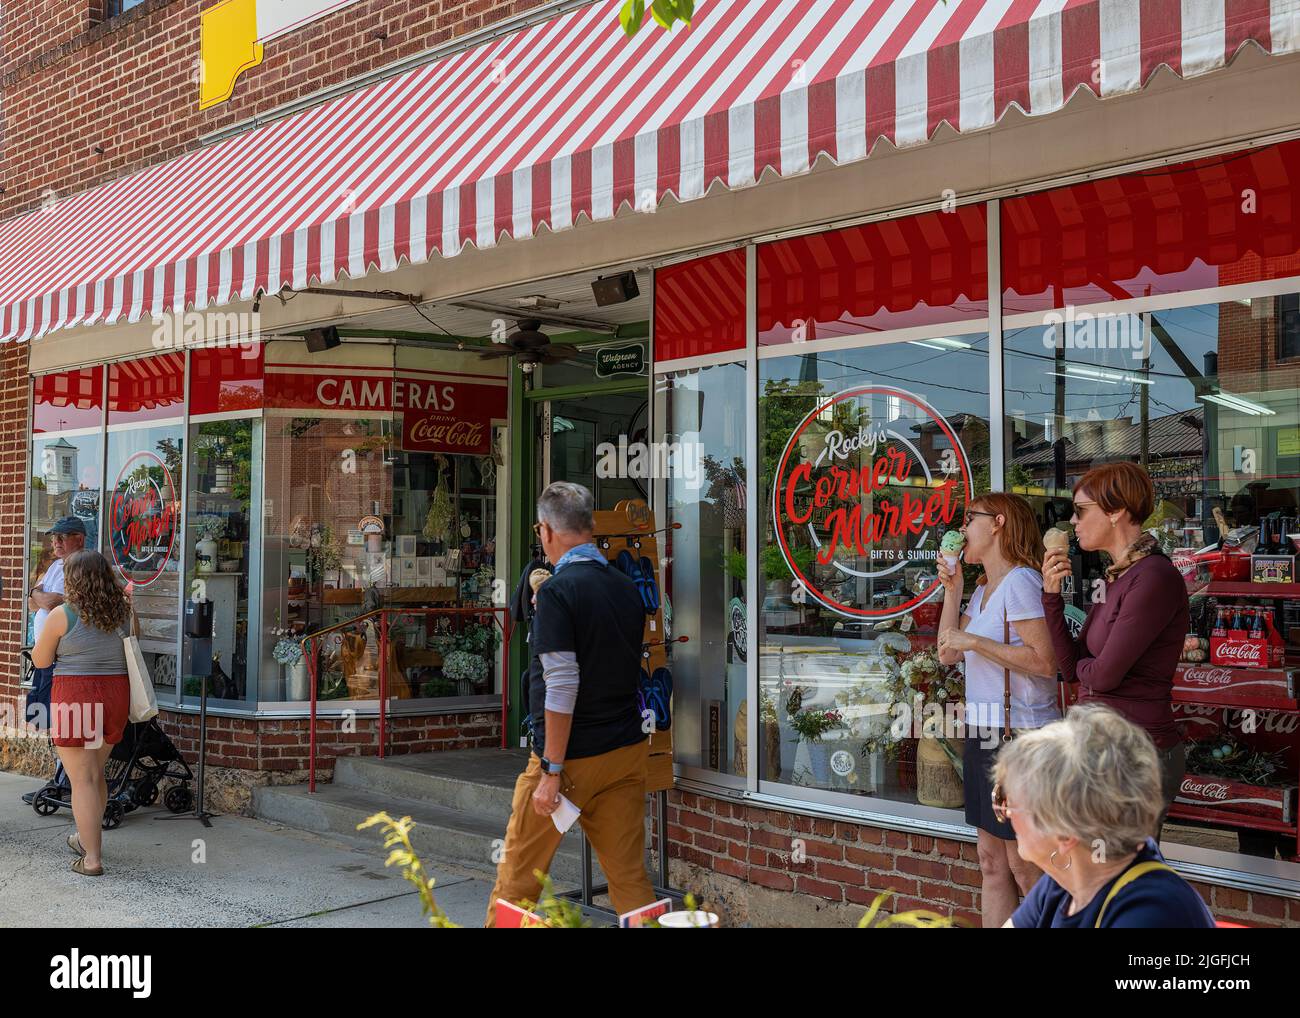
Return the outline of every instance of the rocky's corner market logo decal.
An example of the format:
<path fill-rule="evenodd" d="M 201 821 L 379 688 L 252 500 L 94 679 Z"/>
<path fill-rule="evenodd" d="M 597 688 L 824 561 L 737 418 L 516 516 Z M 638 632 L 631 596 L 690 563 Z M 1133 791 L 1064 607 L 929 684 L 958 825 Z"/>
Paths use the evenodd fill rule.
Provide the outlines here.
<path fill-rule="evenodd" d="M 903 614 L 932 597 L 939 588 L 937 574 L 921 591 L 903 591 L 901 571 L 908 565 L 933 566 L 941 533 L 956 526 L 970 497 L 970 477 L 967 456 L 950 424 L 918 396 L 897 388 L 873 385 L 845 390 L 823 401 L 802 420 L 787 442 L 777 468 L 773 501 L 774 524 L 782 556 L 809 596 L 831 610 L 852 617 L 880 620 Z M 795 549 L 813 549 L 815 566 L 805 573 L 796 560 Z M 879 601 L 880 596 L 903 595 L 905 601 L 889 605 Z"/>
<path fill-rule="evenodd" d="M 114 561 L 120 571 L 141 586 L 148 586 L 161 575 L 171 555 L 176 537 L 178 500 L 171 475 L 163 461 L 153 453 L 140 451 L 127 460 L 117 478 L 109 509 L 110 546 Z"/>

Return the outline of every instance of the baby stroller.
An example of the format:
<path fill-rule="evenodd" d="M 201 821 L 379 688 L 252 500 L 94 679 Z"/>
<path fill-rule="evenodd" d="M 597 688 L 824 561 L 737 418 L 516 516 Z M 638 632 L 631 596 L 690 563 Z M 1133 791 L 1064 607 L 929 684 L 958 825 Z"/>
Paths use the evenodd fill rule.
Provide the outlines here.
<path fill-rule="evenodd" d="M 159 785 L 165 777 L 180 782 L 167 790 L 163 797 L 165 808 L 179 815 L 193 808 L 194 796 L 188 784 L 194 779 L 190 768 L 155 718 L 145 722 L 126 725 L 122 742 L 113 747 L 105 768 L 108 796 L 102 824 L 105 830 L 118 827 L 127 812 L 157 802 Z M 31 806 L 39 815 L 48 816 L 63 808 L 71 809 L 71 787 L 60 763 L 53 779 L 36 794 Z"/>

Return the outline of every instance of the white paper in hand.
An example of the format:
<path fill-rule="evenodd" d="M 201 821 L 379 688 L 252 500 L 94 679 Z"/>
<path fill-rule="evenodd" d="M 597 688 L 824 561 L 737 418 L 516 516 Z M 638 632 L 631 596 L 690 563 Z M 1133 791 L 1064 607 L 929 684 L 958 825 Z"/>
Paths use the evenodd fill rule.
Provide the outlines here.
<path fill-rule="evenodd" d="M 556 810 L 551 815 L 557 830 L 562 834 L 567 832 L 580 815 L 581 811 L 569 800 L 561 794 L 559 798 L 559 804 Z"/>

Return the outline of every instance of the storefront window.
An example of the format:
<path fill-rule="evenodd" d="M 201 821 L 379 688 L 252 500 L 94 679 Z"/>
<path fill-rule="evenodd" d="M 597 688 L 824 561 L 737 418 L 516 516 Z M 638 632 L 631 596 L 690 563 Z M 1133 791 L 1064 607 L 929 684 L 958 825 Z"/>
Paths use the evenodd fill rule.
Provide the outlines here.
<path fill-rule="evenodd" d="M 988 316 L 986 206 L 979 204 L 792 238 L 758 247 L 758 324 L 760 345 L 776 345 L 948 323 L 979 321 Z"/>
<path fill-rule="evenodd" d="M 675 760 L 684 765 L 732 775 L 746 775 L 748 766 L 747 627 L 746 468 L 746 366 L 730 363 L 659 377 L 655 395 L 666 448 L 673 453 L 666 485 L 665 551 L 667 592 L 672 611 L 672 636 L 687 636 L 687 642 L 671 645 L 669 664 L 673 674 L 673 732 Z"/>
<path fill-rule="evenodd" d="M 505 377 L 482 373 L 476 354 L 438 353 L 447 371 L 433 371 L 427 350 L 373 346 L 343 352 L 336 367 L 327 357 L 305 361 L 299 344 L 276 343 L 267 352 L 263 573 L 259 700 L 300 703 L 310 696 L 309 675 L 292 646 L 307 634 L 322 632 L 318 700 L 377 700 L 382 657 L 389 697 L 400 700 L 484 696 L 500 691 L 500 631 L 489 615 L 474 616 L 463 610 L 492 608 L 505 599 L 498 545 L 503 546 L 508 471 L 504 460 L 506 403 Z"/>
<path fill-rule="evenodd" d="M 1291 297 L 1286 294 L 1080 321 L 1052 320 L 1006 333 L 1004 358 L 1008 413 L 1005 435 L 1008 486 L 1030 498 L 1044 528 L 1069 518 L 1072 486 L 1088 469 L 1101 463 L 1124 460 L 1144 466 L 1154 481 L 1158 501 L 1146 528 L 1154 528 L 1186 579 L 1191 605 L 1192 630 L 1174 687 L 1174 710 L 1188 746 L 1188 776 L 1164 832 L 1164 841 L 1274 858 L 1295 856 L 1296 719 L 1286 666 L 1300 650 L 1300 609 L 1293 563 L 1300 535 L 1300 362 L 1284 356 Z M 1220 608 L 1232 619 L 1260 617 L 1262 630 L 1276 634 L 1278 661 L 1220 659 L 1210 645 Z M 1073 611 L 1080 622 L 1092 608 L 1090 593 L 1103 575 L 1103 560 L 1074 546 Z M 1249 554 L 1273 551 L 1277 567 Z"/>
<path fill-rule="evenodd" d="M 1006 314 L 1156 295 L 1300 275 L 1300 140 L 1256 150 L 1214 157 L 1007 199 L 1001 203 L 1003 307 Z"/>
<path fill-rule="evenodd" d="M 134 584 L 133 606 L 139 623 L 141 647 L 160 700 L 177 701 L 179 619 L 181 608 L 181 494 L 184 481 L 184 396 L 185 354 L 175 353 L 112 364 L 108 372 L 107 450 L 105 480 L 108 554 L 123 579 Z"/>
<path fill-rule="evenodd" d="M 248 418 L 231 420 L 210 420 L 190 425 L 190 487 L 187 506 L 186 598 L 200 596 L 213 604 L 213 661 L 207 696 L 218 701 L 257 702 L 254 668 L 250 668 L 249 619 L 259 617 L 249 604 L 260 592 L 251 588 L 252 564 L 259 552 L 252 507 L 257 501 L 254 490 L 261 484 L 261 420 Z M 201 680 L 191 672 L 191 642 L 187 636 L 183 658 L 185 677 L 183 695 L 192 699 L 201 693 Z"/>
<path fill-rule="evenodd" d="M 759 675 L 763 733 L 756 758 L 761 781 L 916 803 L 919 719 L 905 738 L 890 733 L 891 724 L 923 675 L 935 697 L 962 699 L 960 669 L 940 669 L 935 654 L 941 592 L 935 563 L 942 534 L 960 527 L 968 500 L 989 489 L 988 344 L 986 334 L 967 335 L 760 361 L 759 402 L 762 591 Z"/>
<path fill-rule="evenodd" d="M 98 549 L 100 540 L 103 445 L 102 429 L 104 372 L 102 367 L 35 377 L 33 381 L 33 432 L 28 502 L 28 590 L 40 584 L 54 558 L 48 532 L 53 523 L 66 516 L 78 517 L 86 528 L 85 548 Z M 32 623 L 35 613 L 28 611 L 24 642 L 34 642 Z"/>

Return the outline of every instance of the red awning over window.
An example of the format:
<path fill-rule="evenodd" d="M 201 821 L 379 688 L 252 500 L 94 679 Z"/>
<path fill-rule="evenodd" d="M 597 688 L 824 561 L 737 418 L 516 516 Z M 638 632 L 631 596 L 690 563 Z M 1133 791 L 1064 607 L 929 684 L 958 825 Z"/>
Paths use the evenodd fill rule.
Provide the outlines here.
<path fill-rule="evenodd" d="M 102 421 L 104 367 L 98 366 L 81 369 L 37 376 L 33 378 L 33 433 L 53 432 L 86 427 L 101 427 Z"/>
<path fill-rule="evenodd" d="M 744 249 L 738 249 L 669 266 L 656 271 L 654 291 L 655 361 L 663 361 L 740 349 L 744 349 L 746 330 L 746 270 Z"/>
<path fill-rule="evenodd" d="M 1012 103 L 1035 116 L 1058 110 L 1080 86 L 1105 97 L 1138 91 L 1161 63 L 1187 78 L 1221 68 L 1249 40 L 1274 55 L 1300 50 L 1300 13 L 1294 0 L 916 0 L 713 0 L 699 4 L 690 30 L 645 30 L 629 41 L 616 26 L 622 0 L 599 0 L 499 37 L 0 225 L 0 341 L 31 339 L 73 325 L 117 322 L 276 292 L 457 254 L 466 244 L 493 247 L 503 235 L 516 239 L 614 216 L 622 207 L 650 211 L 669 194 L 681 202 L 703 197 L 715 182 L 731 188 L 752 187 L 768 169 L 785 177 L 805 173 L 822 154 L 841 164 L 862 160 L 881 137 L 900 147 L 924 143 L 944 121 L 963 133 L 992 127 Z"/>
<path fill-rule="evenodd" d="M 185 392 L 184 388 L 185 356 L 183 352 L 177 351 L 153 357 L 115 363 L 109 366 L 108 424 L 115 424 L 179 416 L 183 411 Z"/>
<path fill-rule="evenodd" d="M 839 335 L 983 318 L 988 314 L 986 206 L 979 204 L 794 238 L 763 245 L 758 250 L 758 323 L 760 343 L 767 345 Z"/>
<path fill-rule="evenodd" d="M 1084 183 L 1002 201 L 1002 273 L 1006 314 L 1300 275 L 1300 140 L 1264 148 Z"/>

